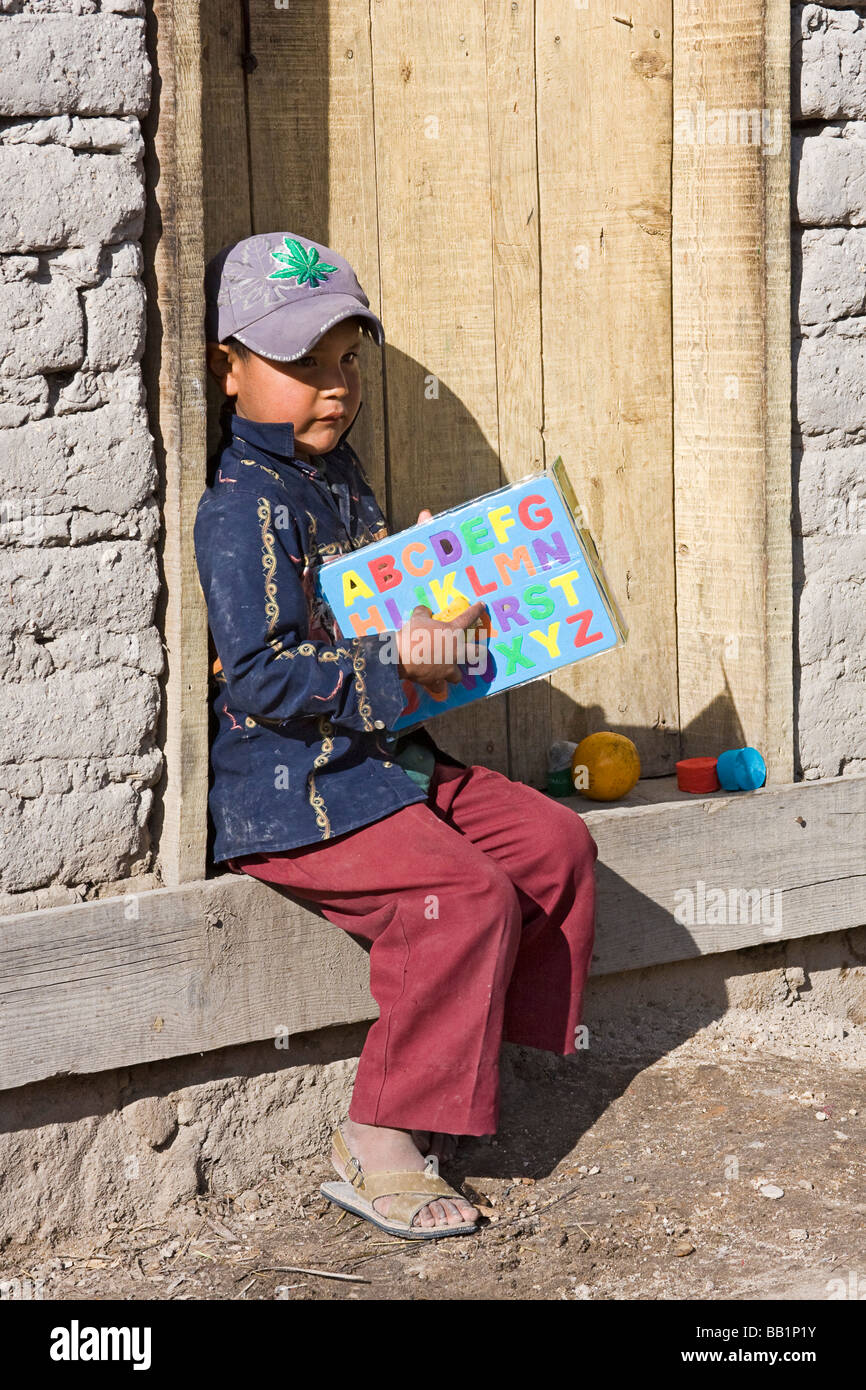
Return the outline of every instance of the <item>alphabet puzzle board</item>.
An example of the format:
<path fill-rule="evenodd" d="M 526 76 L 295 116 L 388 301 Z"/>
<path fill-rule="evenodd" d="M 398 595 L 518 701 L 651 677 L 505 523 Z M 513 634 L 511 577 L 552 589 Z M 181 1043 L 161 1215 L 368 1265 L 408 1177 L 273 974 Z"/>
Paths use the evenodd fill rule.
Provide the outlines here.
<path fill-rule="evenodd" d="M 624 644 L 628 631 L 608 584 L 594 542 L 586 527 L 560 457 L 547 472 L 536 474 L 437 515 L 431 520 L 321 564 L 317 572 L 317 588 L 333 614 L 342 637 L 397 630 L 419 603 L 429 606 L 434 613 L 462 600 L 485 603 L 491 622 L 485 670 L 464 670 L 463 679 L 437 698 L 412 681 L 405 680 L 406 704 L 392 728 L 407 729 L 444 712 L 536 680 L 554 670 Z"/>

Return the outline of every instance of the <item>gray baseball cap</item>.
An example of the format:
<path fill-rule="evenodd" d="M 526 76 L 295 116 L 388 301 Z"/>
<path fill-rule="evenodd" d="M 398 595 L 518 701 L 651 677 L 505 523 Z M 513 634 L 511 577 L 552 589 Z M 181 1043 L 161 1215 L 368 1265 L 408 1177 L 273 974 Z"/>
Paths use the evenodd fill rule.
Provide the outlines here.
<path fill-rule="evenodd" d="M 218 342 L 232 336 L 260 355 L 278 361 L 291 361 L 304 355 L 335 324 L 351 316 L 366 319 L 373 325 L 379 345 L 385 344 L 384 328 L 370 308 L 368 299 L 349 263 L 339 254 L 321 244 L 292 232 L 258 234 L 225 247 L 208 262 L 205 273 L 205 332 L 207 340 Z"/>

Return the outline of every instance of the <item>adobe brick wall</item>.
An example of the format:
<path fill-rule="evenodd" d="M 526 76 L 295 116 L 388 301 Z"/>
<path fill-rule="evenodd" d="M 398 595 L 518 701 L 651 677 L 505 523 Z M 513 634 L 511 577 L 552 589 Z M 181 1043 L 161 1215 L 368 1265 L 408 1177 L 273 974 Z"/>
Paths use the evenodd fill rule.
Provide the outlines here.
<path fill-rule="evenodd" d="M 149 109 L 151 72 L 145 51 L 144 0 L 0 0 L 0 377 L 0 808 L 0 912 L 25 911 L 87 897 L 96 885 L 143 874 L 136 886 L 151 886 L 147 826 L 164 758 L 154 745 L 164 654 L 154 615 L 159 584 L 157 478 L 141 370 L 145 333 L 142 239 L 145 205 L 141 119 Z"/>
<path fill-rule="evenodd" d="M 866 770 L 863 709 L 866 680 L 866 7 L 807 4 L 792 8 L 792 289 L 794 380 L 793 438 L 796 630 L 799 644 L 795 672 L 797 699 L 798 774 L 808 779 Z"/>

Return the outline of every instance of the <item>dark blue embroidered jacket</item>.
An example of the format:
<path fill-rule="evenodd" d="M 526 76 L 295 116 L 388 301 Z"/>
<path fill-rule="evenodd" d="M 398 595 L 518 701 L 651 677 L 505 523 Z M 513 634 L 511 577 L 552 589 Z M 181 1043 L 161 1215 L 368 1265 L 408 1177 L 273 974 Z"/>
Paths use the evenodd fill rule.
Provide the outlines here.
<path fill-rule="evenodd" d="M 346 435 L 331 453 L 319 459 L 326 481 L 315 467 L 294 456 L 294 435 L 291 423 L 261 423 L 233 415 L 223 417 L 223 441 L 213 467 L 213 481 L 200 498 L 194 528 L 196 558 L 217 660 L 213 663 L 214 705 L 219 725 L 211 747 L 213 780 L 208 802 L 216 832 L 213 853 L 216 862 L 254 852 L 273 852 L 318 843 L 373 822 L 426 796 L 396 762 L 385 732 L 407 703 L 395 664 L 380 661 L 380 634 L 337 641 L 328 611 L 314 593 L 314 567 L 325 556 L 351 550 L 387 534 L 386 522 Z M 455 763 L 421 728 L 413 733 L 444 761 Z"/>

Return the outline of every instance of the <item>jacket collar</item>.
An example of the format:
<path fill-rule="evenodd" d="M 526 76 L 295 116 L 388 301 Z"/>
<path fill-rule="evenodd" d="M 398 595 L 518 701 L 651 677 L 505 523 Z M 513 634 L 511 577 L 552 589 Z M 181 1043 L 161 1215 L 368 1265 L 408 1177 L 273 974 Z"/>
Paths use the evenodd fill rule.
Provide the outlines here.
<path fill-rule="evenodd" d="M 232 412 L 228 423 L 232 436 L 287 463 L 294 463 L 305 471 L 311 467 L 305 461 L 295 457 L 294 430 L 292 422 L 262 422 L 239 416 L 236 412 Z"/>
<path fill-rule="evenodd" d="M 268 454 L 281 463 L 289 464 L 309 476 L 319 476 L 320 470 L 313 465 L 295 455 L 294 428 L 292 422 L 261 422 L 242 417 L 225 402 L 220 418 L 224 437 L 238 439 Z M 340 444 L 344 440 L 354 425 L 355 421 L 341 437 Z"/>

